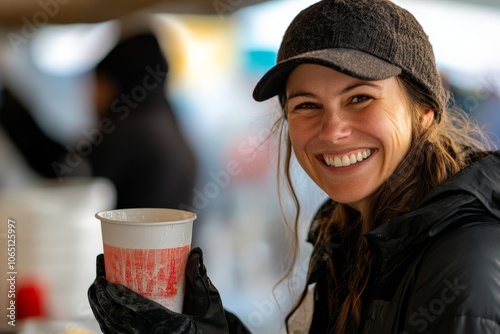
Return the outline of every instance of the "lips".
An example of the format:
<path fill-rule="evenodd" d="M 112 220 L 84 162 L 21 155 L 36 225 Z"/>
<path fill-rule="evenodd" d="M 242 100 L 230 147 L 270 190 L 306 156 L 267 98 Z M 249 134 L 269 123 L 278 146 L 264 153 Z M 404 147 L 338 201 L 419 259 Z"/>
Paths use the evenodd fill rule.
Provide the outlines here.
<path fill-rule="evenodd" d="M 334 167 L 346 167 L 363 161 L 370 157 L 372 153 L 370 149 L 365 149 L 367 150 L 362 150 L 342 155 L 328 155 L 326 154 L 322 156 L 326 165 Z"/>

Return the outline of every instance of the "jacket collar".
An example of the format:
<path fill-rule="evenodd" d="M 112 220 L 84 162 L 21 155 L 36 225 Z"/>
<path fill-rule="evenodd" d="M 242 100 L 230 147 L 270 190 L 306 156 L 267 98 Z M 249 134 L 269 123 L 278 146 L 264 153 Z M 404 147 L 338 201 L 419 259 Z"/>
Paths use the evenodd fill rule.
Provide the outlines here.
<path fill-rule="evenodd" d="M 402 237 L 408 234 L 416 236 L 422 233 L 432 236 L 454 221 L 453 216 L 463 208 L 477 199 L 490 214 L 500 219 L 500 150 L 485 157 L 474 162 L 469 166 L 458 173 L 428 194 L 421 202 L 417 209 L 379 227 L 368 233 L 370 235 L 377 235 L 384 238 Z"/>
<path fill-rule="evenodd" d="M 488 212 L 493 216 L 500 219 L 500 150 L 475 161 L 428 194 L 416 209 L 376 228 L 365 235 L 369 242 L 371 249 L 381 266 L 384 267 L 411 245 L 417 245 L 433 237 L 465 215 L 478 210 L 484 213 Z M 324 218 L 329 216 L 334 206 L 332 201 L 328 200 L 318 212 L 311 226 L 308 241 L 314 243 L 317 226 Z M 332 238 L 328 247 L 321 246 L 325 252 L 331 254 L 332 249 L 325 249 L 340 245 L 340 236 L 332 230 Z"/>
<path fill-rule="evenodd" d="M 411 245 L 415 245 L 432 238 L 464 216 L 474 212 L 488 213 L 500 220 L 500 150 L 474 162 L 466 168 L 455 175 L 435 189 L 424 198 L 418 208 L 387 223 L 380 226 L 366 234 L 372 250 L 376 256 L 380 256 L 381 265 L 387 264 L 394 257 Z"/>

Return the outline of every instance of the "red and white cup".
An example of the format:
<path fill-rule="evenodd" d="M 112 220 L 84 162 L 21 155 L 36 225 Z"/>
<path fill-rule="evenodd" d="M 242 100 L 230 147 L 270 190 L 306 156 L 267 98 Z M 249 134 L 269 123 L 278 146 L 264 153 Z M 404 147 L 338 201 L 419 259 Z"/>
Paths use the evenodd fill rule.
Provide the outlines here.
<path fill-rule="evenodd" d="M 172 209 L 148 208 L 133 208 L 135 209 L 112 210 L 99 212 L 95 215 L 101 222 L 106 278 L 109 282 L 121 284 L 175 312 L 182 313 L 185 285 L 185 269 L 191 246 L 193 222 L 196 218 L 196 214 L 187 211 Z"/>

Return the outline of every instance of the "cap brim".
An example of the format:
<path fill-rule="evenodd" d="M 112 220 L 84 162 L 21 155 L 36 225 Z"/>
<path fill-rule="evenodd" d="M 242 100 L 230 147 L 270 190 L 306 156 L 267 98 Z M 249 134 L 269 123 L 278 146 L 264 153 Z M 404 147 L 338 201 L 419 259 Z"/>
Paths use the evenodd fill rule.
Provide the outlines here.
<path fill-rule="evenodd" d="M 353 49 L 338 49 L 330 49 L 318 50 L 304 53 L 281 62 L 276 65 L 263 76 L 254 89 L 253 96 L 256 101 L 262 102 L 278 94 L 283 90 L 290 72 L 297 66 L 301 64 L 308 63 L 323 65 L 339 71 L 353 77 L 365 80 L 380 80 L 401 74 L 401 68 L 372 55 Z"/>

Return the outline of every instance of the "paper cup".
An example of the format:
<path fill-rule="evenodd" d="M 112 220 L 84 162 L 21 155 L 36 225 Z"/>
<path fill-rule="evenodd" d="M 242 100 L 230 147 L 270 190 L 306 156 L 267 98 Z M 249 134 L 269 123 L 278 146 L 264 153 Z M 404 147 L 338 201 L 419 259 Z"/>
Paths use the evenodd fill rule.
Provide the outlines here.
<path fill-rule="evenodd" d="M 185 269 L 191 246 L 192 232 L 192 225 L 197 216 L 192 212 L 172 209 L 139 208 L 133 209 L 114 210 L 99 212 L 95 215 L 101 222 L 106 278 L 109 282 L 121 284 L 142 295 L 157 302 L 175 312 L 181 313 L 184 299 Z"/>

